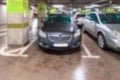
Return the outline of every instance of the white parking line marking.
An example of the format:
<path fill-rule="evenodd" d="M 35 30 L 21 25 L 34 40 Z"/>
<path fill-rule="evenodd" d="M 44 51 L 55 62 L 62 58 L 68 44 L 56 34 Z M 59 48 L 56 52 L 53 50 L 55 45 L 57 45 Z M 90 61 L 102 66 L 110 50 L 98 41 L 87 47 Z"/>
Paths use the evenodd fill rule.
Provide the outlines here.
<path fill-rule="evenodd" d="M 38 38 L 34 38 L 34 39 L 30 44 L 23 48 L 21 52 L 18 54 L 22 54 L 34 43 L 37 39 Z"/>
<path fill-rule="evenodd" d="M 13 57 L 28 57 L 28 55 L 25 55 L 24 52 L 35 42 L 37 38 L 34 38 L 34 40 L 32 40 L 32 42 L 28 45 L 24 47 L 16 49 L 14 49 L 9 51 L 5 51 L 7 48 L 7 46 L 0 49 L 0 55 L 4 56 Z M 19 52 L 17 51 L 21 51 L 17 54 L 13 53 L 15 52 Z"/>
<path fill-rule="evenodd" d="M 16 51 L 11 52 L 13 51 L 11 49 L 10 53 L 9 51 L 5 51 L 5 49 L 7 49 L 7 47 L 3 47 L 0 51 L 0 55 L 2 56 L 15 57 L 27 57 L 27 55 L 14 54 L 13 53 L 14 52 Z M 20 51 L 16 49 L 14 49 L 17 51 Z"/>
<path fill-rule="evenodd" d="M 8 53 L 12 53 L 22 50 L 24 48 L 19 48 L 17 49 L 16 49 L 8 51 Z M 4 49 L 4 51 L 5 51 L 5 50 Z"/>
<path fill-rule="evenodd" d="M 87 58 L 90 59 L 88 58 L 98 59 L 101 57 L 99 56 L 86 56 L 82 55 L 82 58 Z"/>
<path fill-rule="evenodd" d="M 0 31 L 0 32 L 7 31 L 7 29 L 3 29 L 1 30 Z"/>
<path fill-rule="evenodd" d="M 91 58 L 96 59 L 100 58 L 100 56 L 96 56 L 92 55 L 88 48 L 87 48 L 85 44 L 82 44 L 82 45 L 84 49 L 87 54 L 87 56 L 83 55 L 82 54 L 82 58 Z"/>
<path fill-rule="evenodd" d="M 88 49 L 85 44 L 82 44 L 83 47 L 88 56 L 92 56 L 92 55 Z"/>
<path fill-rule="evenodd" d="M 7 34 L 5 33 L 1 33 L 0 36 L 1 38 L 1 36 L 5 36 Z"/>

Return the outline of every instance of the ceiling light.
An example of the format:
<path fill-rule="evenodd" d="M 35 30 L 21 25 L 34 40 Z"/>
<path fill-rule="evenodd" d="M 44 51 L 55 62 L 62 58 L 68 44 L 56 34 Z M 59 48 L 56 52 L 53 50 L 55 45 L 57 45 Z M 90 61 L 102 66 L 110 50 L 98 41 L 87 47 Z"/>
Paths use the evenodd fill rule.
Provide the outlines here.
<path fill-rule="evenodd" d="M 86 5 L 85 8 L 92 8 L 99 7 L 99 5 L 93 4 L 91 5 Z"/>
<path fill-rule="evenodd" d="M 58 8 L 63 8 L 65 6 L 63 5 L 53 5 L 53 7 Z"/>

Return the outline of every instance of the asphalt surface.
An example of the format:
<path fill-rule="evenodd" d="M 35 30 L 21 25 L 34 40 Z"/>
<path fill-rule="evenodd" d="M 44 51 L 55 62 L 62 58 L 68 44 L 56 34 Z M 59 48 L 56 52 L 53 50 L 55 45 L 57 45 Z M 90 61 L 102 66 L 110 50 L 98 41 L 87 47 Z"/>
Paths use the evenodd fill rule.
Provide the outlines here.
<path fill-rule="evenodd" d="M 120 80 L 120 75 L 119 77 L 120 71 L 120 54 L 114 51 L 107 49 L 109 50 L 103 50 L 99 48 L 95 39 L 88 34 L 83 34 L 82 41 L 81 50 L 79 51 L 73 50 L 63 51 L 58 52 L 56 51 L 51 51 L 49 50 L 45 52 L 38 48 L 36 37 L 37 34 L 34 32 L 36 32 L 35 27 L 31 29 L 30 35 L 31 39 L 29 40 L 31 40 L 30 44 L 24 47 L 20 47 L 16 48 L 7 47 L 6 36 L 6 31 L 7 31 L 5 26 L 1 26 L 0 29 L 0 31 L 3 30 L 0 34 L 0 80 Z M 36 24 L 36 20 L 35 23 L 34 22 L 32 23 Z"/>

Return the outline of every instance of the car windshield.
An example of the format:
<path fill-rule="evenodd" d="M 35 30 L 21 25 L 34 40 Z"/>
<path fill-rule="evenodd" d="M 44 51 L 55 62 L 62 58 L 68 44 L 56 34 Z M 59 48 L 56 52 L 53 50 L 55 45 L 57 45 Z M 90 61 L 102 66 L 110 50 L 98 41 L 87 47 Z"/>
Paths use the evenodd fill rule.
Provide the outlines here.
<path fill-rule="evenodd" d="M 119 23 L 120 25 L 120 14 L 118 13 L 112 13 L 110 14 L 101 14 L 99 15 L 100 17 L 101 22 L 104 24 L 110 24 Z"/>
<path fill-rule="evenodd" d="M 72 22 L 70 16 L 66 15 L 51 15 L 47 17 L 45 22 L 48 23 L 54 23 L 67 24 L 71 24 Z"/>

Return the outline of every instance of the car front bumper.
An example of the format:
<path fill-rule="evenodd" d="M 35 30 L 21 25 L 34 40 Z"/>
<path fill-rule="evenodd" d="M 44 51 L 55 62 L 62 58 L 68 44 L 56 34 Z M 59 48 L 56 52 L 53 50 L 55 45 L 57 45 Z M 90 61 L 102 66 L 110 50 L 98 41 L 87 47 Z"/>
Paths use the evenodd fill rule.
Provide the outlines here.
<path fill-rule="evenodd" d="M 107 41 L 108 47 L 109 47 L 116 51 L 120 52 L 120 39 L 109 39 L 111 40 Z"/>
<path fill-rule="evenodd" d="M 55 42 L 51 41 L 47 38 L 45 38 L 39 37 L 38 44 L 39 42 L 39 46 L 47 49 L 58 50 L 62 50 L 73 49 L 79 47 L 81 44 L 81 38 L 80 37 L 74 38 L 73 37 L 70 41 L 66 42 Z M 61 46 L 55 46 L 55 44 L 59 45 Z"/>

